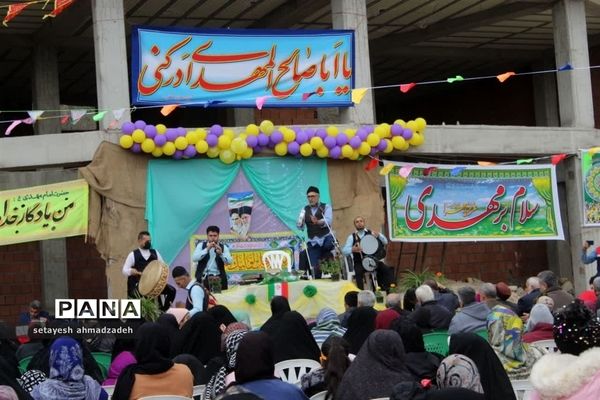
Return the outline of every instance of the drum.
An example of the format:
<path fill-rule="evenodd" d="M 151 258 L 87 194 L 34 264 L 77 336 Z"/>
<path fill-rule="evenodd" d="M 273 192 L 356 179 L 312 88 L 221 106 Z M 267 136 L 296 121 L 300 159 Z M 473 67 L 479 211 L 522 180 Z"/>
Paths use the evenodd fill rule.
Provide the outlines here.
<path fill-rule="evenodd" d="M 362 260 L 362 265 L 365 272 L 374 272 L 377 268 L 377 260 L 371 257 L 367 256 L 365 256 Z"/>
<path fill-rule="evenodd" d="M 155 259 L 146 266 L 139 281 L 138 290 L 141 295 L 150 298 L 156 298 L 161 294 L 167 284 L 169 269 L 167 265 Z"/>
<path fill-rule="evenodd" d="M 361 240 L 360 245 L 364 254 L 373 258 L 377 260 L 382 260 L 385 256 L 385 250 L 381 242 L 374 235 L 370 234 L 365 234 Z"/>

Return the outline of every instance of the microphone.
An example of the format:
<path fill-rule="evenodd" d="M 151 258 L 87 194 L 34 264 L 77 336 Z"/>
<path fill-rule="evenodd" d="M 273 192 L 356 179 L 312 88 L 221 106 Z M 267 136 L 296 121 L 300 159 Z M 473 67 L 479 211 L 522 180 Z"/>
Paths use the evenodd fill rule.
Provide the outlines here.
<path fill-rule="evenodd" d="M 305 209 L 303 208 L 300 213 L 297 222 L 297 226 L 300 227 L 304 224 L 305 214 Z"/>

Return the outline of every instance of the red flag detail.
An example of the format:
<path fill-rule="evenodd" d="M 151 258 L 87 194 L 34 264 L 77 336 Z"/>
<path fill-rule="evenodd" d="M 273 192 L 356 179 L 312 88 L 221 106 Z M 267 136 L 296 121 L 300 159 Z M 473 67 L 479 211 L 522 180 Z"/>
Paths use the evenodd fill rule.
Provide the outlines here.
<path fill-rule="evenodd" d="M 400 90 L 402 93 L 406 93 L 416 86 L 416 83 L 411 83 L 407 84 L 401 84 L 400 86 Z"/>
<path fill-rule="evenodd" d="M 428 176 L 439 168 L 435 167 L 428 167 L 423 170 L 423 174 L 424 176 Z"/>
<path fill-rule="evenodd" d="M 61 117 L 60 122 L 63 125 L 67 123 L 69 119 L 69 115 L 65 115 Z"/>
<path fill-rule="evenodd" d="M 372 170 L 378 166 L 378 160 L 375 158 L 371 158 L 371 159 L 367 165 L 366 164 L 365 169 L 366 171 L 370 171 Z"/>
<path fill-rule="evenodd" d="M 21 3 L 17 4 L 9 5 L 7 14 L 3 20 L 2 24 L 6 27 L 8 22 L 9 22 L 22 12 L 26 7 L 30 5 L 30 3 Z"/>
<path fill-rule="evenodd" d="M 557 165 L 567 157 L 567 154 L 562 153 L 560 154 L 552 155 L 551 158 L 551 162 L 553 165 Z"/>
<path fill-rule="evenodd" d="M 48 14 L 44 15 L 43 19 L 47 18 L 48 17 L 56 17 L 75 2 L 75 0 L 55 0 L 54 3 L 54 8 L 52 12 Z"/>

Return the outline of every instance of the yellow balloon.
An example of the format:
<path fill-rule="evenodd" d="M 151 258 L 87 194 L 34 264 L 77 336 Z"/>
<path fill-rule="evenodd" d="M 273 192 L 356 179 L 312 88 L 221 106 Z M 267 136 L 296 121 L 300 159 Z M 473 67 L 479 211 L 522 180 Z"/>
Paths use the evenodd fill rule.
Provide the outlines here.
<path fill-rule="evenodd" d="M 317 156 L 321 158 L 324 158 L 328 156 L 329 154 L 329 149 L 326 147 L 324 146 L 320 148 L 316 151 Z"/>
<path fill-rule="evenodd" d="M 128 135 L 124 135 L 120 137 L 119 142 L 122 148 L 127 149 L 131 148 L 133 146 L 134 142 L 132 136 Z"/>
<path fill-rule="evenodd" d="M 379 138 L 383 138 L 386 136 L 386 132 L 385 128 L 382 123 L 382 125 L 375 126 L 374 132 Z"/>
<path fill-rule="evenodd" d="M 177 150 L 183 150 L 188 146 L 188 142 L 186 138 L 184 137 L 177 137 L 174 143 Z"/>
<path fill-rule="evenodd" d="M 393 151 L 394 150 L 394 146 L 392 144 L 391 140 L 387 139 L 384 139 L 386 143 L 386 148 L 384 149 L 384 153 L 389 153 Z"/>
<path fill-rule="evenodd" d="M 243 154 L 244 152 L 248 147 L 248 146 L 245 140 L 239 137 L 237 137 L 231 141 L 231 143 L 230 147 L 233 152 L 237 154 Z"/>
<path fill-rule="evenodd" d="M 167 156 L 171 156 L 175 153 L 176 149 L 175 145 L 171 142 L 167 142 L 162 148 L 163 152 L 163 154 Z"/>
<path fill-rule="evenodd" d="M 372 133 L 368 135 L 366 141 L 370 147 L 376 147 L 379 143 L 381 139 L 381 138 L 378 134 L 374 133 Z"/>
<path fill-rule="evenodd" d="M 259 128 L 257 125 L 253 124 L 249 124 L 246 128 L 246 133 L 250 135 L 258 135 L 259 133 Z"/>
<path fill-rule="evenodd" d="M 209 147 L 206 141 L 204 140 L 199 140 L 195 145 L 196 151 L 200 154 L 206 153 Z"/>
<path fill-rule="evenodd" d="M 224 149 L 226 150 L 222 150 L 219 154 L 219 158 L 222 162 L 226 164 L 230 164 L 234 162 L 236 160 L 236 156 L 234 152 L 228 149 Z"/>
<path fill-rule="evenodd" d="M 223 131 L 223 136 L 227 136 L 228 137 L 232 140 L 235 136 L 235 133 L 233 129 L 229 128 L 225 128 Z"/>
<path fill-rule="evenodd" d="M 356 130 L 354 129 L 346 129 L 344 132 L 349 139 L 356 135 Z"/>
<path fill-rule="evenodd" d="M 313 152 L 313 150 L 312 146 L 308 143 L 303 143 L 300 147 L 300 153 L 305 157 L 311 156 Z"/>
<path fill-rule="evenodd" d="M 417 127 L 417 131 L 422 132 L 426 127 L 427 126 L 426 121 L 424 118 L 420 117 L 418 118 L 416 118 L 415 121 Z"/>
<path fill-rule="evenodd" d="M 165 134 L 165 133 L 167 129 L 165 125 L 163 124 L 157 124 L 155 127 L 158 134 Z"/>
<path fill-rule="evenodd" d="M 350 145 L 346 144 L 341 147 L 341 152 L 343 157 L 348 158 L 352 155 L 353 151 L 352 147 Z"/>
<path fill-rule="evenodd" d="M 252 157 L 253 155 L 253 149 L 250 147 L 248 147 L 241 155 L 242 159 L 248 159 Z"/>
<path fill-rule="evenodd" d="M 358 159 L 360 155 L 357 149 L 354 149 L 352 155 L 350 156 L 350 160 L 356 160 Z"/>
<path fill-rule="evenodd" d="M 140 129 L 135 129 L 137 130 L 134 130 L 131 136 L 132 136 L 134 142 L 137 143 L 142 143 L 146 137 L 144 131 Z"/>
<path fill-rule="evenodd" d="M 359 154 L 364 156 L 369 154 L 371 150 L 371 146 L 368 143 L 362 142 L 359 147 L 358 150 Z"/>
<path fill-rule="evenodd" d="M 196 132 L 198 136 L 198 140 L 204 140 L 206 138 L 207 134 L 206 130 L 202 128 L 198 128 L 196 131 Z"/>
<path fill-rule="evenodd" d="M 189 131 L 186 135 L 185 137 L 188 143 L 189 144 L 194 145 L 198 142 L 199 138 L 199 136 L 196 131 Z"/>
<path fill-rule="evenodd" d="M 310 139 L 310 144 L 313 149 L 318 150 L 324 147 L 324 145 L 323 141 L 320 137 L 316 136 Z"/>
<path fill-rule="evenodd" d="M 289 143 L 295 140 L 296 136 L 295 132 L 291 129 L 287 128 L 286 129 L 283 134 L 284 141 L 287 143 Z"/>
<path fill-rule="evenodd" d="M 404 146 L 408 144 L 407 143 L 405 139 L 403 137 L 399 136 L 394 136 L 391 140 L 391 142 L 393 146 L 394 149 L 401 150 L 405 150 Z"/>
<path fill-rule="evenodd" d="M 245 141 L 245 139 L 246 139 L 248 135 L 246 133 L 242 133 L 237 136 Z"/>
<path fill-rule="evenodd" d="M 328 136 L 332 136 L 334 137 L 338 135 L 339 131 L 337 127 L 335 126 L 330 126 L 326 128 L 326 133 L 327 131 Z"/>
<path fill-rule="evenodd" d="M 231 143 L 231 139 L 230 137 L 225 135 L 221 135 L 218 139 L 218 143 L 217 146 L 221 149 L 226 149 L 230 148 Z"/>
<path fill-rule="evenodd" d="M 220 150 L 218 147 L 210 147 L 207 151 L 206 153 L 209 158 L 215 158 L 219 156 Z"/>
<path fill-rule="evenodd" d="M 260 130 L 266 134 L 269 135 L 274 131 L 274 124 L 269 120 L 265 120 L 260 123 Z"/>
<path fill-rule="evenodd" d="M 280 156 L 283 156 L 287 154 L 287 143 L 283 142 L 279 142 L 281 143 L 276 144 L 274 148 L 275 153 Z"/>
<path fill-rule="evenodd" d="M 152 155 L 155 157 L 161 157 L 163 154 L 163 149 L 160 147 L 156 146 L 152 152 Z"/>
<path fill-rule="evenodd" d="M 149 139 L 146 139 L 142 142 L 141 147 L 142 151 L 146 153 L 152 153 L 152 152 L 156 146 L 153 140 L 148 138 Z"/>
<path fill-rule="evenodd" d="M 412 121 L 408 121 L 406 125 L 406 128 L 410 129 L 414 134 L 417 130 L 417 123 L 415 121 L 411 120 Z"/>
<path fill-rule="evenodd" d="M 395 124 L 399 125 L 404 128 L 406 127 L 406 123 L 405 121 L 401 119 L 398 119 L 394 121 L 394 125 Z"/>
<path fill-rule="evenodd" d="M 417 146 L 423 144 L 424 140 L 424 136 L 420 134 L 416 133 L 414 133 L 412 138 L 409 141 L 410 145 Z"/>

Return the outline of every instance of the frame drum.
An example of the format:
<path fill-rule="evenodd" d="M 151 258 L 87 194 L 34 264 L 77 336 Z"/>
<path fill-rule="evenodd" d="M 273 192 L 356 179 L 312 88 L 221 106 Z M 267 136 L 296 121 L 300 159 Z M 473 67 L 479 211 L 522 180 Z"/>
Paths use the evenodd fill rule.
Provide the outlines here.
<path fill-rule="evenodd" d="M 159 296 L 167 284 L 169 268 L 166 264 L 156 260 L 154 260 L 147 265 L 143 272 L 139 282 L 138 289 L 141 295 L 150 298 L 155 298 Z"/>
<path fill-rule="evenodd" d="M 365 234 L 361 240 L 360 243 L 361 249 L 362 247 L 362 252 L 367 255 L 372 255 L 376 253 L 379 247 L 379 242 L 375 236 L 370 234 Z"/>

